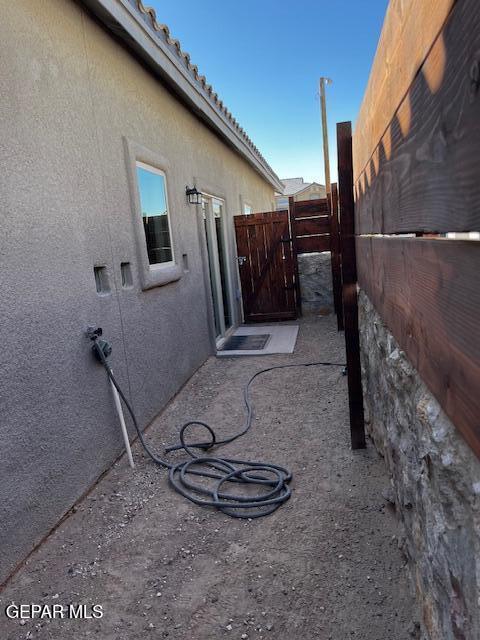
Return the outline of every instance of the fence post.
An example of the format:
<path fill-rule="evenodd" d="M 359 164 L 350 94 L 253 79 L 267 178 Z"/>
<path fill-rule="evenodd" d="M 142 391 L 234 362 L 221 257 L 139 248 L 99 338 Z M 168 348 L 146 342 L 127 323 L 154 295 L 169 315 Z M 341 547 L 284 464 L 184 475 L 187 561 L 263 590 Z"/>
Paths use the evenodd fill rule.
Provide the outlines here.
<path fill-rule="evenodd" d="M 298 255 L 296 239 L 295 218 L 295 201 L 293 196 L 289 196 L 289 210 L 290 230 L 293 250 L 294 258 L 295 280 L 296 304 L 298 317 L 302 315 L 301 294 L 298 261 Z"/>
<path fill-rule="evenodd" d="M 348 382 L 351 439 L 352 449 L 365 448 L 365 435 L 359 337 L 357 291 L 357 278 L 355 240 L 352 146 L 352 131 L 351 122 L 337 123 L 338 173 L 342 267 L 342 291 Z"/>
<path fill-rule="evenodd" d="M 336 182 L 331 184 L 331 192 L 328 196 L 330 221 L 331 266 L 332 274 L 332 285 L 333 291 L 334 307 L 337 318 L 337 327 L 339 332 L 344 329 L 342 294 L 341 254 L 338 212 L 338 190 Z"/>

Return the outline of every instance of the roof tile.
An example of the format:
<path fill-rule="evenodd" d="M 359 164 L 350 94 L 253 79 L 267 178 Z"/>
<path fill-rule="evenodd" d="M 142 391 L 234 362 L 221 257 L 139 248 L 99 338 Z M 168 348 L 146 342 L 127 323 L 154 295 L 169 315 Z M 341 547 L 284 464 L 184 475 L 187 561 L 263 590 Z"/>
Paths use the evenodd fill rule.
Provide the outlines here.
<path fill-rule="evenodd" d="M 161 24 L 157 21 L 155 10 L 151 7 L 146 7 L 142 0 L 130 0 L 130 2 L 140 13 L 149 26 L 172 47 L 178 58 L 186 64 L 187 69 L 198 85 L 205 90 L 213 104 L 223 112 L 227 117 L 230 123 L 251 149 L 266 166 L 272 171 L 271 167 L 246 133 L 220 99 L 211 86 L 207 82 L 205 76 L 199 74 L 197 65 L 191 63 L 189 54 L 181 50 L 181 45 L 178 39 L 173 38 L 167 25 Z"/>

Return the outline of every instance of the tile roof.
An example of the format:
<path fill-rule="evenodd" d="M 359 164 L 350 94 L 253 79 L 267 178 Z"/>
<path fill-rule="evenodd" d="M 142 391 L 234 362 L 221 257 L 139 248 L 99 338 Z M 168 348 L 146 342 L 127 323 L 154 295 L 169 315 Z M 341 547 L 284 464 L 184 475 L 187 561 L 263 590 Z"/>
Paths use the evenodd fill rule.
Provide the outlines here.
<path fill-rule="evenodd" d="M 304 179 L 300 177 L 301 178 L 296 178 L 282 179 L 281 182 L 283 183 L 284 187 L 283 195 L 289 196 L 294 194 L 301 190 L 302 190 L 311 185 L 313 183 L 308 183 L 304 182 Z"/>
<path fill-rule="evenodd" d="M 157 33 L 158 37 L 162 38 L 177 57 L 182 63 L 198 86 L 202 88 L 207 97 L 210 101 L 227 119 L 239 135 L 250 148 L 260 161 L 263 164 L 275 175 L 272 169 L 259 150 L 225 105 L 213 88 L 207 81 L 206 77 L 200 74 L 197 65 L 192 63 L 190 58 L 190 54 L 182 50 L 181 45 L 178 39 L 173 38 L 167 25 L 158 22 L 155 10 L 151 7 L 145 6 L 142 0 L 127 0 L 141 15 L 144 21 Z"/>

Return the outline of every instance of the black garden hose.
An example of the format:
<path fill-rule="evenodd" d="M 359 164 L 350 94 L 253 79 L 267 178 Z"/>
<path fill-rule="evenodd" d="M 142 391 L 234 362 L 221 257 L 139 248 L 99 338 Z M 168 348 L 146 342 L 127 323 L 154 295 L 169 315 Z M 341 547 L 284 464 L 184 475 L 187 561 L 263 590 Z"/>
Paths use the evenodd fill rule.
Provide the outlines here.
<path fill-rule="evenodd" d="M 229 443 L 246 434 L 252 425 L 253 415 L 253 406 L 250 397 L 250 386 L 257 377 L 272 370 L 296 367 L 323 366 L 345 366 L 339 363 L 324 362 L 278 365 L 259 370 L 250 378 L 244 388 L 243 395 L 246 411 L 245 423 L 237 434 L 218 441 L 214 431 L 206 422 L 194 420 L 186 422 L 181 428 L 179 434 L 179 443 L 165 449 L 166 454 L 178 450 L 184 450 L 190 457 L 185 460 L 173 464 L 155 454 L 146 443 L 131 406 L 115 378 L 106 356 L 97 339 L 94 337 L 94 348 L 110 379 L 117 390 L 131 417 L 141 443 L 149 457 L 157 464 L 169 470 L 169 482 L 176 491 L 194 503 L 201 506 L 213 507 L 234 518 L 257 518 L 270 514 L 291 497 L 290 482 L 293 476 L 289 470 L 275 464 L 217 457 L 210 455 L 198 455 L 194 450 L 207 451 L 215 447 Z M 207 431 L 210 437 L 209 442 L 186 443 L 185 433 L 192 425 L 199 425 Z M 246 490 L 243 494 L 235 491 L 235 485 L 240 485 Z M 251 489 L 256 486 L 259 490 L 251 495 Z"/>

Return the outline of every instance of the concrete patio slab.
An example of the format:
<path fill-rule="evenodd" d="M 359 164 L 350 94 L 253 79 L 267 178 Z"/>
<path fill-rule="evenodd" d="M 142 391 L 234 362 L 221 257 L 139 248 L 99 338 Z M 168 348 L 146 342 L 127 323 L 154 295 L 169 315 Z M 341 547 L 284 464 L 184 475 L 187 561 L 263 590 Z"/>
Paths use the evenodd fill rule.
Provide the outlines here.
<path fill-rule="evenodd" d="M 220 357 L 239 356 L 256 356 L 278 354 L 288 354 L 294 352 L 296 342 L 299 329 L 299 325 L 288 323 L 266 324 L 261 323 L 253 325 L 243 325 L 236 329 L 232 335 L 236 336 L 243 335 L 257 335 L 270 334 L 270 338 L 263 349 L 259 350 L 230 350 L 226 351 L 218 350 L 216 355 Z"/>

